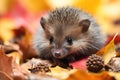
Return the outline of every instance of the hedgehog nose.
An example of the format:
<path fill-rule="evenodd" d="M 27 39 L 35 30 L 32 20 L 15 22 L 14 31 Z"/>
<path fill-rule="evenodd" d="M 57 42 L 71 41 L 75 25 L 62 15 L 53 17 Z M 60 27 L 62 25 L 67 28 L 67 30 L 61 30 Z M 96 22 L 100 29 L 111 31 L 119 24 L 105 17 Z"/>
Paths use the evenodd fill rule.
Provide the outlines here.
<path fill-rule="evenodd" d="M 59 52 L 55 52 L 55 56 L 57 57 L 60 57 L 61 55 L 61 53 Z"/>

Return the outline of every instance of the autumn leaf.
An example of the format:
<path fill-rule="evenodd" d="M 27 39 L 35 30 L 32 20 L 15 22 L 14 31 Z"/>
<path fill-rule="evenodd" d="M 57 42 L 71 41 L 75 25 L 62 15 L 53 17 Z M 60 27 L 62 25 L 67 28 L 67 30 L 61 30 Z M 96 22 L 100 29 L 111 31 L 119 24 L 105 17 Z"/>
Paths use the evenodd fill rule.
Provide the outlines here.
<path fill-rule="evenodd" d="M 82 69 L 86 70 L 86 64 L 87 58 L 83 58 L 85 59 L 81 59 L 77 61 L 70 63 L 68 64 L 71 66 L 76 69 Z"/>
<path fill-rule="evenodd" d="M 17 63 L 15 57 L 12 61 L 13 76 L 14 80 L 24 80 L 26 76 L 27 74 L 28 76 L 28 72 L 23 69 L 20 65 L 20 64 Z"/>
<path fill-rule="evenodd" d="M 120 52 L 116 52 L 116 57 L 120 57 Z"/>
<path fill-rule="evenodd" d="M 12 57 L 9 57 L 5 55 L 3 47 L 0 45 L 0 58 L 1 56 L 0 61 L 0 71 L 2 75 L 3 75 L 8 74 L 6 75 L 10 77 L 11 79 L 12 77 Z M 4 74 L 2 74 L 2 73 L 3 73 Z"/>
<path fill-rule="evenodd" d="M 6 55 L 13 58 L 12 61 L 15 61 L 15 63 L 19 64 L 19 66 L 22 61 L 22 52 L 20 50 L 17 52 L 18 51 L 12 52 Z"/>
<path fill-rule="evenodd" d="M 13 78 L 12 78 L 7 74 L 5 72 L 1 72 L 0 70 L 0 80 L 13 80 Z"/>
<path fill-rule="evenodd" d="M 0 18 L 0 37 L 3 41 L 7 42 L 6 41 L 10 40 L 13 36 L 14 35 L 11 30 L 13 29 L 15 25 L 14 26 L 14 22 L 10 19 L 2 18 Z"/>
<path fill-rule="evenodd" d="M 97 10 L 98 10 L 99 6 L 100 6 L 101 0 L 96 0 L 98 1 L 94 0 L 86 0 L 88 1 L 82 0 L 77 0 L 73 2 L 72 2 L 74 6 L 84 10 L 85 11 L 93 15 L 95 15 Z M 93 4 L 93 2 L 94 2 L 94 3 Z"/>
<path fill-rule="evenodd" d="M 120 73 L 110 72 L 109 73 L 110 75 L 115 77 L 115 80 L 120 80 Z"/>
<path fill-rule="evenodd" d="M 120 42 L 120 34 L 118 34 L 114 40 L 115 45 L 116 44 L 119 44 Z M 110 35 L 109 37 L 108 35 L 107 43 L 109 43 L 114 37 L 114 35 Z"/>
<path fill-rule="evenodd" d="M 3 45 L 4 50 L 6 54 L 8 54 L 12 52 L 16 52 L 19 48 L 18 46 L 13 44 L 8 44 L 10 45 Z"/>
<path fill-rule="evenodd" d="M 43 4 L 39 4 L 42 2 L 39 0 L 28 0 L 24 1 L 24 2 L 20 0 L 21 1 L 17 1 L 22 5 L 23 8 L 29 12 L 34 13 L 39 13 L 42 9 L 42 11 L 47 10 L 51 9 L 50 8 L 50 7 L 47 2 L 47 0 L 43 0 L 42 3 Z"/>
<path fill-rule="evenodd" d="M 46 74 L 40 74 L 42 75 L 36 74 L 31 74 L 27 75 L 28 76 L 24 79 L 27 80 L 62 80 L 57 78 L 56 78 L 52 76 L 50 76 Z"/>
<path fill-rule="evenodd" d="M 57 66 L 53 68 L 50 68 L 51 72 L 49 73 L 48 74 L 58 78 L 60 79 L 64 79 L 68 77 L 70 74 L 70 73 L 74 72 L 74 69 L 72 70 L 65 69 L 58 66 Z"/>
<path fill-rule="evenodd" d="M 112 78 L 107 72 L 96 73 L 98 74 L 94 73 L 90 73 L 89 71 L 89 73 L 86 71 L 81 70 L 77 70 L 77 71 L 69 76 L 66 80 L 113 80 L 113 76 Z"/>
<path fill-rule="evenodd" d="M 19 27 L 21 28 L 15 29 L 13 31 L 15 34 L 15 36 L 12 40 L 12 42 L 18 44 L 19 47 L 23 54 L 23 61 L 25 61 L 25 60 L 33 57 L 37 57 L 37 55 L 35 51 L 32 46 L 31 42 L 31 38 L 32 34 L 26 29 L 23 27 Z"/>
<path fill-rule="evenodd" d="M 21 64 L 21 67 L 27 72 L 31 72 L 28 70 L 32 68 L 30 67 L 34 67 L 33 66 L 38 64 L 41 63 L 45 63 L 49 65 L 50 66 L 52 65 L 48 62 L 50 61 L 44 60 L 33 58 L 29 60 L 23 64 Z"/>
<path fill-rule="evenodd" d="M 47 75 L 60 79 L 64 79 L 68 77 L 69 75 L 75 71 L 75 69 L 72 70 L 71 68 L 71 70 L 62 68 L 58 66 L 54 67 L 50 67 L 49 70 L 50 68 L 50 72 L 44 72 L 37 71 L 37 72 L 36 74 L 35 72 L 36 76 L 39 75 L 40 76 L 44 73 L 46 75 Z M 30 73 L 29 68 L 30 70 L 32 66 L 35 66 L 41 63 L 42 64 L 48 64 L 48 66 L 50 66 L 52 65 L 48 62 L 50 61 L 44 60 L 33 58 L 32 59 L 25 63 L 20 66 L 26 71 Z M 35 75 L 30 75 L 32 76 L 28 75 L 30 74 L 26 75 L 30 77 Z M 40 79 L 41 79 L 41 78 L 40 77 Z"/>
<path fill-rule="evenodd" d="M 112 40 L 104 47 L 99 51 L 95 54 L 102 56 L 104 60 L 105 64 L 107 64 L 110 60 L 110 59 L 116 55 L 115 46 L 114 41 L 115 37 L 116 39 L 117 33 Z"/>

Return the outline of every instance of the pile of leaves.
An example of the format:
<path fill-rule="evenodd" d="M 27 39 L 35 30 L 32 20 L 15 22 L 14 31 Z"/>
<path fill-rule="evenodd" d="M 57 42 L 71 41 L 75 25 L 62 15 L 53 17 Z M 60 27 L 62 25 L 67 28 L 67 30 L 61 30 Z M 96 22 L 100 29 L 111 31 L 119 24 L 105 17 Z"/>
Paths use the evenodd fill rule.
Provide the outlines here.
<path fill-rule="evenodd" d="M 85 58 L 72 63 L 68 64 L 74 68 L 72 69 L 65 69 L 58 66 L 54 67 L 51 67 L 51 65 L 48 61 L 40 59 L 33 48 L 31 40 L 32 36 L 35 32 L 36 26 L 39 26 L 39 20 L 42 14 L 43 14 L 49 10 L 54 8 L 57 6 L 61 6 L 54 1 L 60 1 L 58 0 L 51 1 L 45 0 L 43 0 L 41 5 L 41 0 L 29 0 L 25 1 L 17 0 L 5 0 L 1 1 L 0 9 L 0 80 L 120 80 L 120 68 L 119 64 L 120 56 L 120 35 L 110 36 L 108 36 L 108 41 L 107 41 L 105 46 L 101 50 L 96 53 L 97 56 L 101 57 L 104 62 L 103 66 L 97 71 L 92 71 L 88 69 L 88 66 L 86 66 L 86 61 L 88 61 L 90 57 L 89 58 Z M 97 18 L 99 23 L 101 23 L 103 27 L 104 28 L 111 32 L 114 32 L 119 31 L 119 27 L 110 27 L 113 23 L 119 26 L 120 20 L 118 19 L 119 15 L 120 14 L 112 14 L 113 16 L 112 15 L 111 17 L 111 12 L 118 13 L 119 13 L 119 1 L 117 0 L 116 1 L 110 0 L 104 2 L 104 0 L 97 0 L 99 1 L 94 0 L 94 3 L 90 0 L 86 3 L 86 1 L 84 0 L 76 0 L 75 2 L 71 2 L 72 3 L 68 5 L 73 5 L 77 7 L 79 7 L 88 12 Z M 114 1 L 114 7 L 113 4 L 111 7 L 111 3 L 113 3 Z M 114 9 L 115 6 L 116 9 L 116 6 L 118 10 Z M 106 19 L 106 16 L 103 15 L 108 15 Z M 105 28 L 106 26 L 110 28 Z M 110 13 L 108 10 L 110 9 Z M 102 3 L 100 2 L 103 1 Z M 110 6 L 111 8 L 108 7 Z"/>
<path fill-rule="evenodd" d="M 86 79 L 93 80 L 114 80 L 119 80 L 120 78 L 120 73 L 108 70 L 103 70 L 96 73 L 97 72 L 94 72 L 87 70 L 86 62 L 88 59 L 89 58 L 85 58 L 69 64 L 69 65 L 73 67 L 73 69 L 65 69 L 58 66 L 54 67 L 51 67 L 51 65 L 48 61 L 44 60 L 41 60 L 36 53 L 31 43 L 32 34 L 23 27 L 21 27 L 21 28 L 13 30 L 14 34 L 17 34 L 7 43 L 5 43 L 1 38 L 0 45 L 0 80 L 26 80 L 24 79 L 31 80 L 44 80 L 42 79 L 49 80 L 88 80 Z M 111 59 L 118 58 L 118 60 L 119 60 L 120 54 L 120 53 L 116 51 L 114 41 L 116 42 L 120 41 L 119 36 L 115 35 L 114 37 L 108 39 L 108 42 L 105 47 L 104 47 L 99 51 L 95 54 L 103 58 L 105 64 L 107 65 L 111 60 Z M 120 62 L 120 61 L 117 61 L 119 63 L 115 63 L 115 65 L 119 65 Z M 120 66 L 118 67 L 119 69 L 120 67 Z"/>

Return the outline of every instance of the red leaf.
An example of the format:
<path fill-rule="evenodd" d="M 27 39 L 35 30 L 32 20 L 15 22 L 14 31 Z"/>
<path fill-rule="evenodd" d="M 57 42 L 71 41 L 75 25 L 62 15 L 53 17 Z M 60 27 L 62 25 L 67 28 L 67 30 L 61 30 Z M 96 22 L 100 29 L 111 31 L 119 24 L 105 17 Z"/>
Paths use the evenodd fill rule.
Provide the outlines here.
<path fill-rule="evenodd" d="M 85 71 L 86 67 L 86 62 L 87 58 L 86 58 L 79 60 L 75 62 L 68 64 L 74 68 L 79 69 L 84 69 Z"/>
<path fill-rule="evenodd" d="M 120 35 L 117 35 L 114 41 L 115 44 L 120 43 Z M 108 43 L 113 39 L 114 35 L 112 35 L 108 37 L 107 42 Z"/>

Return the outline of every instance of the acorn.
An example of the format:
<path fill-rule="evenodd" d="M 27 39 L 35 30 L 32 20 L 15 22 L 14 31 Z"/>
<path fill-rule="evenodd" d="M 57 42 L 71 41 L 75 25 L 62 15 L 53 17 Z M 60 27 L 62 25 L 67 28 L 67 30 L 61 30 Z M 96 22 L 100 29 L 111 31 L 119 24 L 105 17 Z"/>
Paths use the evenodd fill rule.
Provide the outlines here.
<path fill-rule="evenodd" d="M 89 57 L 86 63 L 86 64 L 88 71 L 93 72 L 99 72 L 103 69 L 104 65 L 104 61 L 101 56 L 99 56 L 95 54 L 94 54 L 90 56 Z"/>

